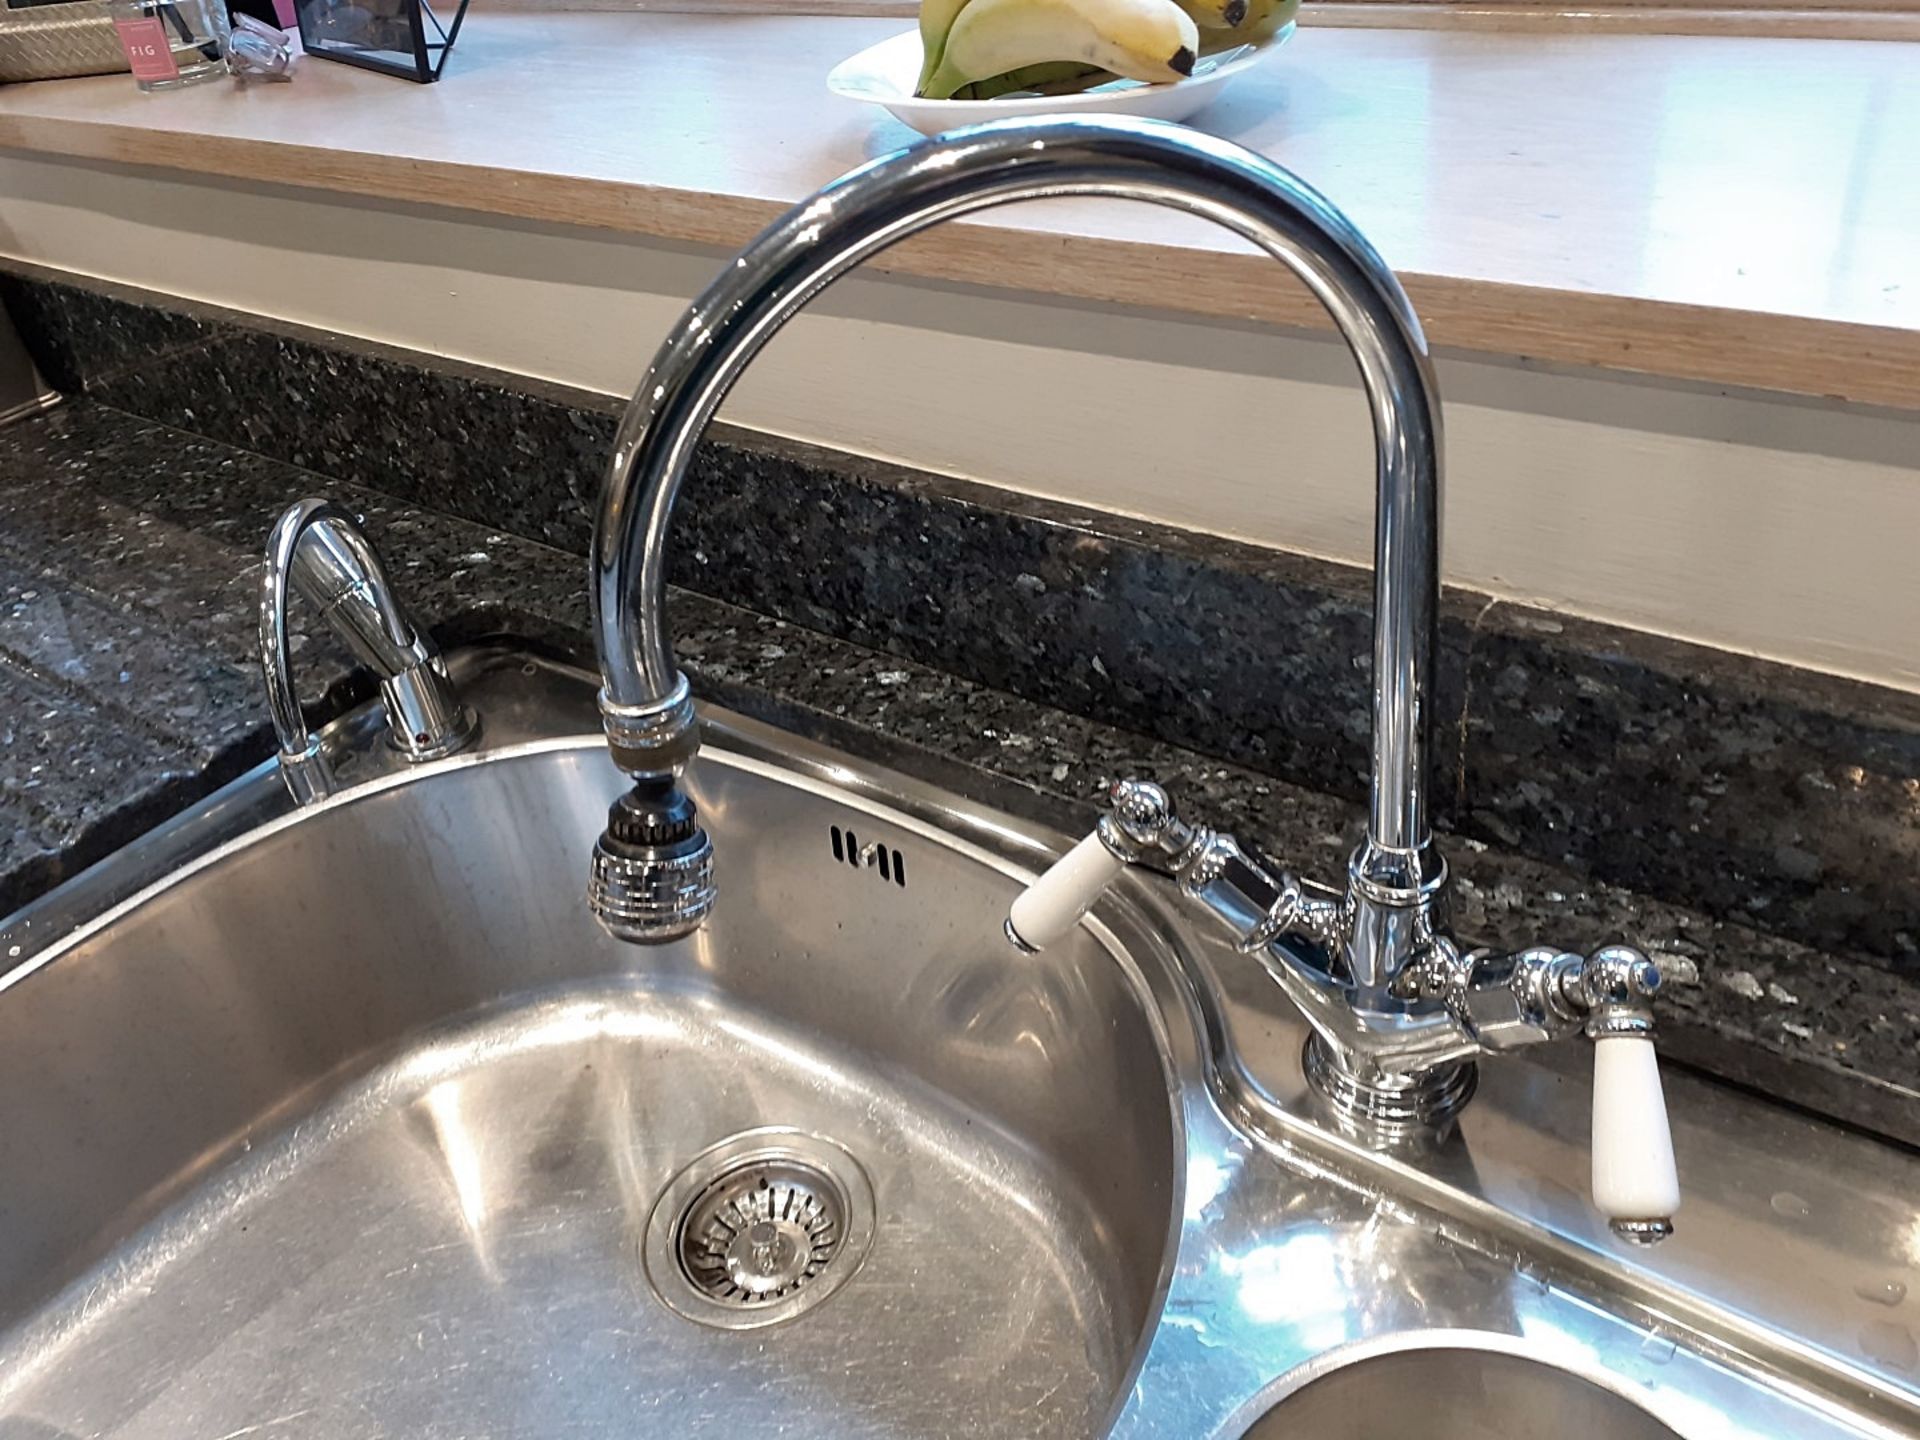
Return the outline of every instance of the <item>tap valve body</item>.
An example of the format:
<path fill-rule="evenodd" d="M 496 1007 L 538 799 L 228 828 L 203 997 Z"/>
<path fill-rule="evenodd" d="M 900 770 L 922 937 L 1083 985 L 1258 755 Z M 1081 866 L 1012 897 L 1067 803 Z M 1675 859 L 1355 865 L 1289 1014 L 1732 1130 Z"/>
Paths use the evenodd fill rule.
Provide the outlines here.
<path fill-rule="evenodd" d="M 1352 886 L 1344 895 L 1271 868 L 1229 836 L 1181 820 L 1165 790 L 1149 781 L 1121 780 L 1109 791 L 1109 806 L 1095 830 L 1014 900 L 1005 928 L 1010 942 L 1035 952 L 1067 935 L 1129 864 L 1160 872 L 1230 927 L 1238 950 L 1256 957 L 1313 1028 L 1305 1065 L 1308 1079 L 1349 1128 L 1382 1141 L 1443 1124 L 1472 1097 L 1474 1059 L 1583 1031 L 1595 1043 L 1591 1193 L 1616 1234 L 1649 1244 L 1669 1234 L 1680 1198 L 1670 1132 L 1653 1044 L 1651 1000 L 1661 983 L 1658 968 L 1643 953 L 1621 944 L 1585 956 L 1543 944 L 1511 952 L 1463 950 L 1424 908 L 1406 928 L 1411 942 L 1385 969 L 1385 984 L 1369 985 L 1351 953 L 1367 934 Z"/>

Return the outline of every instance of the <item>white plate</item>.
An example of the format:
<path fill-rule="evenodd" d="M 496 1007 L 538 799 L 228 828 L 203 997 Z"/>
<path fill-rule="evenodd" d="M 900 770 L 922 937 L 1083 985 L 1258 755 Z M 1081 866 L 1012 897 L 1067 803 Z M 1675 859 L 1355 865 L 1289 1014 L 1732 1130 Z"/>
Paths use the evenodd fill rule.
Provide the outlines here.
<path fill-rule="evenodd" d="M 1295 27 L 1292 21 L 1261 46 L 1244 46 L 1199 60 L 1191 77 L 1166 85 L 1119 79 L 1077 94 L 1050 96 L 1021 92 L 986 100 L 930 100 L 914 96 L 923 54 L 917 29 L 882 41 L 838 64 L 828 78 L 828 89 L 842 97 L 881 105 L 901 121 L 928 136 L 986 120 L 1026 115 L 1088 113 L 1123 114 L 1175 121 L 1184 120 L 1218 98 L 1227 82 L 1236 74 L 1256 64 L 1290 38 Z"/>

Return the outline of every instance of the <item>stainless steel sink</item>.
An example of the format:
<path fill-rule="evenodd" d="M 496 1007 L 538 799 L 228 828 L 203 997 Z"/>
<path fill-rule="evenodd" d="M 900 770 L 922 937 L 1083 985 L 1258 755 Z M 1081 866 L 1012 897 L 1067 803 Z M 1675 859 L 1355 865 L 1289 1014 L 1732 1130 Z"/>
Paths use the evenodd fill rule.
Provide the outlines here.
<path fill-rule="evenodd" d="M 1455 1138 L 1436 1155 L 1374 1154 L 1316 1116 L 1300 1074 L 1301 1023 L 1238 955 L 1186 929 L 1162 883 L 1128 876 L 1068 944 L 1022 957 L 999 937 L 1007 903 L 1067 843 L 1031 801 L 994 791 L 997 807 L 761 725 L 713 713 L 691 782 L 723 865 L 723 902 L 699 933 L 666 949 L 612 941 L 581 904 L 585 857 L 623 780 L 607 762 L 588 676 L 498 650 L 455 656 L 455 677 L 482 717 L 484 749 L 404 773 L 379 744 L 377 707 L 328 733 L 344 793 L 296 816 L 270 769 L 249 777 L 0 926 L 0 1264 L 0 1437 L 752 1436 L 1470 1437 L 1542 1433 L 1670 1440 L 1858 1440 L 1920 1433 L 1902 1276 L 1920 1264 L 1920 1166 L 1909 1156 L 1682 1076 L 1671 1096 L 1690 1207 L 1678 1235 L 1649 1255 L 1612 1243 L 1570 1186 L 1583 1154 L 1584 1079 L 1525 1064 L 1491 1067 Z"/>
<path fill-rule="evenodd" d="M 71 942 L 0 996 L 0 1292 L 15 1332 L 0 1363 L 3 1409 L 61 1434 L 242 1435 L 252 1426 L 337 1435 L 1085 1435 L 1103 1427 L 1153 1326 L 1177 1208 L 1181 1131 L 1160 1036 L 1166 1020 L 1135 968 L 1092 936 L 1038 964 L 1014 954 L 987 923 L 1017 892 L 1009 866 L 951 833 L 719 742 L 698 770 L 699 804 L 726 843 L 730 903 L 696 936 L 665 950 L 610 939 L 580 901 L 582 863 L 623 781 L 593 735 L 528 744 L 358 792 L 216 853 Z"/>

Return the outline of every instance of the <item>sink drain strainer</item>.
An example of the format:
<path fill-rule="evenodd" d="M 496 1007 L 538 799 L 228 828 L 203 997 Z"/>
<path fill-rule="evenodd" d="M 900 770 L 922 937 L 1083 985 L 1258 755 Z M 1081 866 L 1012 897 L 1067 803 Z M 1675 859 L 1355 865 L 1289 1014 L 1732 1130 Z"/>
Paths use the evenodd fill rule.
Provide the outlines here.
<path fill-rule="evenodd" d="M 726 1329 L 754 1328 L 790 1319 L 824 1300 L 857 1269 L 872 1238 L 874 1209 L 870 1186 L 859 1164 L 840 1146 L 802 1131 L 769 1128 L 740 1133 L 704 1152 L 676 1176 L 655 1203 L 643 1245 L 643 1260 L 650 1283 L 663 1302 L 686 1318 Z"/>

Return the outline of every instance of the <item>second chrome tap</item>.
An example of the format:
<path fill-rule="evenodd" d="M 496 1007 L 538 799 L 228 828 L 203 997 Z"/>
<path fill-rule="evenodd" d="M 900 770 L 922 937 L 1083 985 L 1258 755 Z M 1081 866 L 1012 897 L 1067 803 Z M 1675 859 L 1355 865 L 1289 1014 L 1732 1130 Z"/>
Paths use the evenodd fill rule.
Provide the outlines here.
<path fill-rule="evenodd" d="M 399 601 L 376 551 L 350 514 L 330 501 L 309 497 L 285 511 L 269 536 L 261 592 L 259 649 L 283 777 L 296 803 L 304 805 L 323 800 L 335 790 L 335 778 L 318 737 L 309 732 L 293 683 L 288 608 L 290 589 L 299 593 L 380 678 L 392 747 L 409 762 L 425 762 L 459 751 L 472 740 L 477 722 L 455 693 L 433 640 L 415 628 Z"/>

